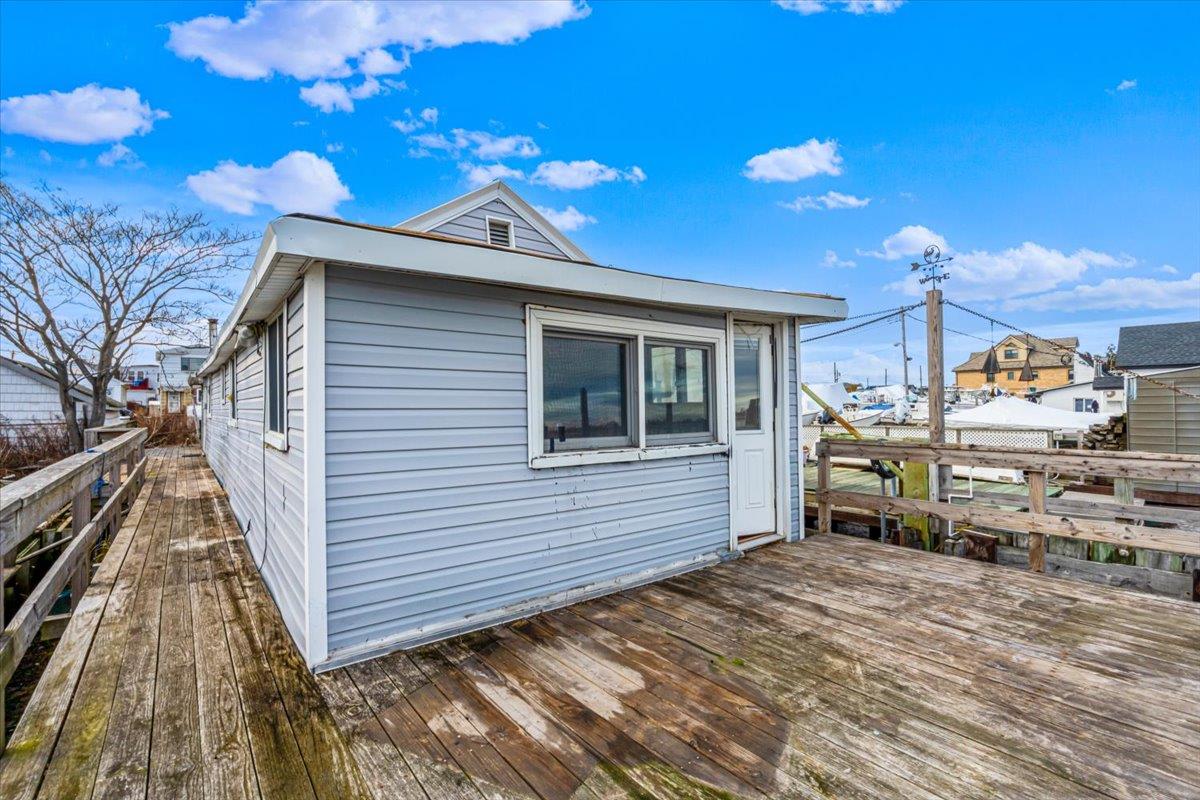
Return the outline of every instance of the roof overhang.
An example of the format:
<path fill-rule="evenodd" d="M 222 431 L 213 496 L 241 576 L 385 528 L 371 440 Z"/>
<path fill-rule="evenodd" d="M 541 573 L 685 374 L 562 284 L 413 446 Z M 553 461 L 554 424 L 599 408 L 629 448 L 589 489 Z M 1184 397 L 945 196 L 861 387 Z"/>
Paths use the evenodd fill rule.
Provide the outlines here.
<path fill-rule="evenodd" d="M 659 276 L 533 254 L 433 234 L 365 225 L 306 215 L 290 215 L 271 221 L 236 306 L 224 323 L 213 351 L 198 374 L 207 375 L 228 358 L 234 347 L 237 325 L 263 321 L 284 301 L 309 264 L 317 261 L 516 287 L 637 303 L 799 318 L 802 324 L 843 319 L 848 314 L 845 299 L 822 295 L 762 290 Z"/>

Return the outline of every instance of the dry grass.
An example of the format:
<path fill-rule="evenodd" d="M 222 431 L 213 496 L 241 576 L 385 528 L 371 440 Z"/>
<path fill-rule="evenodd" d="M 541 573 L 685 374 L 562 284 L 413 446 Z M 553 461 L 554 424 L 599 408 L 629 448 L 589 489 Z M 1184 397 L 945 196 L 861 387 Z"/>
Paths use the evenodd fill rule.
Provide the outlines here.
<path fill-rule="evenodd" d="M 61 423 L 33 425 L 15 425 L 0 423 L 0 478 L 18 478 L 45 467 L 72 454 L 67 426 Z"/>
<path fill-rule="evenodd" d="M 147 446 L 154 447 L 160 446 L 192 444 L 196 442 L 196 427 L 194 418 L 186 412 L 165 412 L 153 414 L 140 409 L 132 413 L 135 426 L 146 428 L 148 432 Z"/>

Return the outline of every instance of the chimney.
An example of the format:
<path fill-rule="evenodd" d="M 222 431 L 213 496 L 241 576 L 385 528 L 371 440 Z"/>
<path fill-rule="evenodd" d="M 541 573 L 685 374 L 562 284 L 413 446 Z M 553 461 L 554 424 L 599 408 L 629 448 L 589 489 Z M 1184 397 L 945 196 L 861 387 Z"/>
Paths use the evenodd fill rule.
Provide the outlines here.
<path fill-rule="evenodd" d="M 215 345 L 217 336 L 217 328 L 218 320 L 215 318 L 208 318 L 207 322 L 208 324 L 208 345 L 210 348 Z"/>

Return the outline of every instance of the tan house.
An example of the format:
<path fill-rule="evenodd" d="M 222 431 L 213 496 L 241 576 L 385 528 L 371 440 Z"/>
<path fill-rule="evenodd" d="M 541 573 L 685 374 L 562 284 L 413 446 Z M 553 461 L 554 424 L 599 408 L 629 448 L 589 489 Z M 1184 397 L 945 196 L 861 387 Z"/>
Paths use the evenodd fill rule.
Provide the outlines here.
<path fill-rule="evenodd" d="M 1076 359 L 1069 353 L 1052 345 L 1075 349 L 1079 343 L 1078 337 L 1044 339 L 1015 333 L 998 342 L 994 349 L 998 368 L 993 372 L 986 371 L 989 350 L 975 352 L 964 362 L 954 368 L 956 387 L 963 389 L 976 389 L 991 386 L 1003 389 L 1013 394 L 1025 394 L 1072 383 L 1075 378 Z"/>

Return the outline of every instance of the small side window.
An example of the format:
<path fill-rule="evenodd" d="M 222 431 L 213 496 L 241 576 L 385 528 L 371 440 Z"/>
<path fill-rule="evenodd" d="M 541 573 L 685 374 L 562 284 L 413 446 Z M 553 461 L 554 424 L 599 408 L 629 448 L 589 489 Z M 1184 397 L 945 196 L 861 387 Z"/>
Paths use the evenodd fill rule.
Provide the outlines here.
<path fill-rule="evenodd" d="M 267 326 L 266 371 L 267 430 L 282 434 L 286 427 L 286 359 L 284 334 L 285 330 L 284 315 L 280 314 Z"/>

